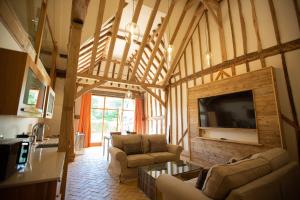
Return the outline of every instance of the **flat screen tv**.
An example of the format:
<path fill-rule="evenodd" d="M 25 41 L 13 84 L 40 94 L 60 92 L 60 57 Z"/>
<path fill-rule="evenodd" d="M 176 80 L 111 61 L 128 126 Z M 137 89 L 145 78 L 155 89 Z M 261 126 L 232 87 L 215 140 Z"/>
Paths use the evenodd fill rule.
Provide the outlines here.
<path fill-rule="evenodd" d="M 201 98 L 198 99 L 198 103 L 199 123 L 200 127 L 207 127 L 230 128 L 240 128 L 255 129 L 256 127 L 255 111 L 254 107 L 252 91 L 244 91 L 235 93 L 216 96 Z"/>

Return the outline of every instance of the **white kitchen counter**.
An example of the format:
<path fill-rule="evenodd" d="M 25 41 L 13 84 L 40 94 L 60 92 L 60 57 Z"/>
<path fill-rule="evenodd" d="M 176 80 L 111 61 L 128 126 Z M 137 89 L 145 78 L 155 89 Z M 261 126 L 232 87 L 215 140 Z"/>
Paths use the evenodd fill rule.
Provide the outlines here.
<path fill-rule="evenodd" d="M 60 180 L 62 175 L 65 155 L 65 152 L 57 152 L 57 148 L 32 148 L 31 153 L 28 159 L 26 166 L 23 171 L 17 172 L 9 177 L 5 180 L 0 183 L 0 188 L 18 186 L 51 181 Z M 46 141 L 49 142 L 51 141 Z"/>

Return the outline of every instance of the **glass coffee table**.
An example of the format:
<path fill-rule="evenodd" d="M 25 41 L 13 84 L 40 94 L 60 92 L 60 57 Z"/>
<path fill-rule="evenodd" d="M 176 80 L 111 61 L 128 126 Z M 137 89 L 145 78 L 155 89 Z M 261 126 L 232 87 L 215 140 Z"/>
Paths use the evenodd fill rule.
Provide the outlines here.
<path fill-rule="evenodd" d="M 175 162 L 176 161 L 172 161 L 168 162 L 140 167 L 138 170 L 138 186 L 150 199 L 155 200 L 161 199 L 161 195 L 159 191 L 157 190 L 155 180 L 162 174 L 168 174 L 176 177 L 183 180 L 188 180 L 197 177 L 203 168 L 190 163 L 185 161 L 181 161 Z"/>

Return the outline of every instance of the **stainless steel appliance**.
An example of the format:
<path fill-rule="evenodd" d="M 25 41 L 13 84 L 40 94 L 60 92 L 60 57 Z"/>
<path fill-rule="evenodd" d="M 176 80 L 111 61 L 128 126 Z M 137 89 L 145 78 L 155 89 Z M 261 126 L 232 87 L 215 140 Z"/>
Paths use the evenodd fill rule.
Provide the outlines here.
<path fill-rule="evenodd" d="M 20 164 L 26 164 L 29 153 L 30 147 L 29 142 L 22 141 L 24 140 L 22 139 L 1 139 L 0 142 L 0 161 L 1 159 L 0 166 L 0 180 L 4 180 L 12 174 L 17 171 L 17 165 Z"/>

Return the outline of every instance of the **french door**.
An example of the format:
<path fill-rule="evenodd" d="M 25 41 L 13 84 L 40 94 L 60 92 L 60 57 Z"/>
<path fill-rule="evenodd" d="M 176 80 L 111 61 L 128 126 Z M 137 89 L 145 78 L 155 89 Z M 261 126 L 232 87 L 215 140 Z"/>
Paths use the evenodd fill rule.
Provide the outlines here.
<path fill-rule="evenodd" d="M 123 132 L 129 131 L 133 131 L 134 127 L 135 105 L 135 101 L 132 99 L 126 99 L 122 98 L 110 97 L 98 96 L 94 95 L 92 96 L 91 117 L 91 133 L 90 137 L 92 145 L 97 145 L 101 144 L 105 135 L 109 136 L 110 132 L 118 131 Z"/>

